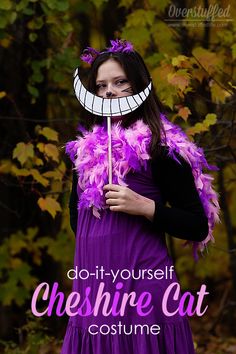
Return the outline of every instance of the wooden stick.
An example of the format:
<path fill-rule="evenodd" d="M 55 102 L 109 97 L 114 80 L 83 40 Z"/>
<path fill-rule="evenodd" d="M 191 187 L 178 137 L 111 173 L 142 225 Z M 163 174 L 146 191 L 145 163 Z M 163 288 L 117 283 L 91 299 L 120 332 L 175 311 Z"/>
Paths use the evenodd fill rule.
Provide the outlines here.
<path fill-rule="evenodd" d="M 112 147 L 111 130 L 111 117 L 107 117 L 107 123 L 108 141 L 108 178 L 109 184 L 112 184 Z"/>

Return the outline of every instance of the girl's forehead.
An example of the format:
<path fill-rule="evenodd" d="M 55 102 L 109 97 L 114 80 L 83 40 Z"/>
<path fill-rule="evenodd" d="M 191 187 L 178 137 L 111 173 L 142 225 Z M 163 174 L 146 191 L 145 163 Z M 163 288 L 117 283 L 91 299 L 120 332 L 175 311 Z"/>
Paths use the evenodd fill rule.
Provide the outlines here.
<path fill-rule="evenodd" d="M 113 77 L 122 76 L 122 75 L 126 76 L 125 72 L 120 63 L 113 59 L 108 59 L 108 60 L 101 64 L 98 69 L 97 74 L 97 80 L 101 80 L 108 79 Z"/>

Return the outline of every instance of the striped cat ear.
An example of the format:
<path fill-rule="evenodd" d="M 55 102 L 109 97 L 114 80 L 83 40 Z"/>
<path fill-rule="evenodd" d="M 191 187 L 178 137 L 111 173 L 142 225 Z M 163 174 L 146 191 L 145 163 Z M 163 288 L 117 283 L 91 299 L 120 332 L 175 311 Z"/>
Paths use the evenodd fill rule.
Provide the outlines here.
<path fill-rule="evenodd" d="M 106 116 L 112 116 L 112 117 L 124 115 L 129 113 L 133 111 L 139 107 L 146 99 L 148 97 L 151 90 L 152 85 L 151 81 L 149 84 L 144 90 L 137 94 L 118 98 L 113 98 L 111 99 L 107 98 L 103 98 L 93 94 L 86 89 L 83 85 L 79 77 L 78 68 L 74 72 L 74 86 L 75 94 L 77 98 L 83 107 L 90 112 L 95 115 Z"/>

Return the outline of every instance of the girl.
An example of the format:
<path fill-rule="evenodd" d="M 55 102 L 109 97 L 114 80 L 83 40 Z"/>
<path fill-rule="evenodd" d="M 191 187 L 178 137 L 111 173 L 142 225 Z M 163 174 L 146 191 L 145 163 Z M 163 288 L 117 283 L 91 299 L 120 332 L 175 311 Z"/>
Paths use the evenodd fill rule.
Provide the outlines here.
<path fill-rule="evenodd" d="M 165 354 L 189 354 L 194 353 L 191 331 L 186 316 L 178 312 L 178 305 L 181 295 L 176 291 L 169 296 L 164 307 L 163 300 L 172 283 L 178 285 L 172 262 L 166 247 L 165 233 L 193 242 L 195 250 L 212 238 L 212 230 L 218 215 L 217 197 L 211 186 L 211 179 L 202 173 L 202 167 L 211 168 L 207 163 L 201 150 L 188 140 L 185 134 L 176 126 L 169 122 L 161 112 L 161 106 L 153 88 L 144 102 L 132 113 L 112 118 L 112 149 L 113 183 L 108 184 L 107 147 L 107 128 L 105 118 L 89 114 L 92 121 L 91 131 L 85 131 L 74 141 L 67 143 L 67 151 L 74 164 L 73 182 L 70 200 L 70 215 L 71 225 L 76 235 L 76 245 L 74 263 L 78 270 L 83 270 L 84 276 L 74 280 L 73 290 L 81 295 L 81 303 L 76 306 L 75 315 L 70 317 L 61 354 Z M 88 90 L 99 97 L 112 99 L 135 95 L 146 88 L 150 81 L 150 75 L 141 57 L 133 48 L 131 43 L 115 39 L 110 47 L 99 53 L 92 48 L 88 48 L 81 59 L 92 64 L 88 84 Z"/>

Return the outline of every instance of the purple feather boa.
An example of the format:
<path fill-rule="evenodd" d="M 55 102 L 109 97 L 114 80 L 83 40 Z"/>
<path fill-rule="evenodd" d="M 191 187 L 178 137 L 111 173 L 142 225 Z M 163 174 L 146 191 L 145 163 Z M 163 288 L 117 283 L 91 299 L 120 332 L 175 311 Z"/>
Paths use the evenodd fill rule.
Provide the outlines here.
<path fill-rule="evenodd" d="M 71 141 L 66 144 L 66 152 L 74 164 L 78 175 L 78 183 L 83 192 L 80 197 L 79 201 L 78 208 L 86 208 L 93 207 L 93 211 L 95 216 L 99 217 L 98 210 L 106 207 L 104 197 L 103 186 L 108 183 L 108 159 L 107 132 L 105 126 L 95 126 L 91 132 L 85 131 L 83 137 L 78 137 L 76 141 Z M 215 166 L 210 166 L 207 162 L 202 149 L 198 147 L 192 142 L 188 138 L 181 128 L 172 123 L 162 114 L 161 117 L 166 135 L 166 137 L 162 136 L 161 144 L 169 147 L 169 155 L 179 163 L 178 158 L 178 154 L 182 157 L 190 164 L 194 178 L 195 184 L 208 219 L 209 231 L 208 235 L 204 241 L 199 243 L 194 242 L 193 247 L 194 253 L 196 258 L 197 249 L 203 250 L 209 241 L 214 241 L 213 234 L 213 230 L 216 222 L 219 222 L 219 208 L 218 197 L 212 186 L 213 177 L 207 174 L 203 173 L 203 168 L 210 170 L 216 170 Z M 112 126 L 112 142 L 113 154 L 112 158 L 113 170 L 113 184 L 125 185 L 124 178 L 130 170 L 139 171 L 142 167 L 146 167 L 147 162 L 150 158 L 148 151 L 151 140 L 151 132 L 149 128 L 142 120 L 139 120 L 130 127 L 124 130 L 118 122 Z"/>

